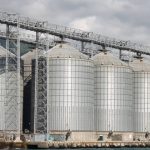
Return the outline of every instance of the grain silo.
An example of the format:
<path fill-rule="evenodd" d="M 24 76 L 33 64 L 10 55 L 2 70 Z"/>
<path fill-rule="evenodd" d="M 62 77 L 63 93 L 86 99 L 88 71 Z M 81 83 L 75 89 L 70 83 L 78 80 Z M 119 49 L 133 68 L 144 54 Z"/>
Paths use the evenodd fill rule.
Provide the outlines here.
<path fill-rule="evenodd" d="M 21 130 L 17 128 L 19 127 L 18 125 L 19 123 L 22 127 L 22 94 L 23 92 L 22 85 L 23 87 L 22 78 L 21 76 L 20 88 L 21 92 L 20 102 L 19 104 L 21 105 L 18 105 L 17 96 L 17 81 L 16 62 L 16 56 L 2 47 L 0 47 L 0 92 L 0 115 L 0 130 L 4 130 L 10 132 L 18 132 L 18 130 Z M 6 52 L 8 55 L 8 70 L 6 70 Z M 20 121 L 18 120 L 19 118 L 20 120 Z M 21 115 L 18 115 L 19 114 Z"/>
<path fill-rule="evenodd" d="M 102 135 L 101 139 L 112 138 L 112 140 L 131 140 L 132 136 L 133 126 L 133 112 L 132 81 L 132 71 L 127 64 L 126 64 L 115 57 L 110 53 L 106 51 L 105 51 L 95 55 L 92 59 L 94 60 L 95 66 L 95 119 L 96 129 L 99 134 L 97 135 Z M 128 135 L 122 136 L 125 131 Z M 127 139 L 122 139 L 125 138 Z"/>
<path fill-rule="evenodd" d="M 54 47 L 47 52 L 47 110 L 47 129 L 48 133 L 58 133 L 63 134 L 71 130 L 71 139 L 74 140 L 87 140 L 85 139 L 91 140 L 93 137 L 91 133 L 94 131 L 94 67 L 92 61 L 88 59 L 88 57 L 69 45 L 69 44 L 62 43 Z"/>
<path fill-rule="evenodd" d="M 137 58 L 139 59 L 135 59 L 132 63 L 131 61 L 130 65 L 133 69 L 134 70 L 133 75 L 134 73 L 134 106 L 134 130 L 138 135 L 138 133 L 144 136 L 145 136 L 146 133 L 150 131 L 150 64 L 147 62 L 142 58 Z M 138 136 L 138 140 L 140 137 L 141 136 Z"/>

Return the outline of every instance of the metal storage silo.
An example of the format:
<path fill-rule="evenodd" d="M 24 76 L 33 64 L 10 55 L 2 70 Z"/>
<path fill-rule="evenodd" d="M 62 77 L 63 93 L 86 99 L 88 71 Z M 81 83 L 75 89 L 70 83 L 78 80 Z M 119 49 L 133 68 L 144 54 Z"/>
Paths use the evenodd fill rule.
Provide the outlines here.
<path fill-rule="evenodd" d="M 88 57 L 72 47 L 67 44 L 58 44 L 58 45 L 49 50 L 47 54 L 48 56 L 48 63 L 47 61 L 48 69 L 47 86 L 48 94 L 48 98 L 47 102 L 48 106 L 48 113 L 47 115 L 48 123 L 47 125 L 48 131 L 63 131 L 67 130 L 76 131 L 93 131 L 94 129 L 94 74 L 94 70 L 92 61 L 88 59 Z"/>
<path fill-rule="evenodd" d="M 95 103 L 96 101 L 95 108 L 95 116 L 96 130 L 101 132 L 110 131 L 114 132 L 115 131 L 122 132 L 127 131 L 125 132 L 129 132 L 133 130 L 133 115 L 132 108 L 133 110 L 132 89 L 132 71 L 129 67 L 128 65 L 116 58 L 110 53 L 106 51 L 105 51 L 95 55 L 92 59 L 94 60 L 95 66 Z"/>
<path fill-rule="evenodd" d="M 9 52 L 7 52 L 7 50 L 2 47 L 0 47 L 0 92 L 1 90 L 0 95 L 0 130 L 11 131 L 17 132 L 18 130 L 18 124 L 22 125 L 22 117 L 21 118 L 20 116 L 20 122 L 18 119 L 18 112 L 22 116 L 22 95 L 23 91 L 22 86 L 23 88 L 22 77 L 20 82 L 21 86 L 20 90 L 21 94 L 20 101 L 20 107 L 18 110 L 17 93 L 17 85 L 16 80 L 17 82 L 16 66 L 15 59 L 16 59 L 15 55 Z M 8 69 L 6 73 L 6 70 L 6 52 L 8 55 Z"/>
<path fill-rule="evenodd" d="M 137 132 L 149 132 L 150 130 L 150 64 L 143 59 L 141 58 L 139 58 L 130 63 L 130 66 L 133 68 L 134 72 L 133 71 L 134 77 L 134 131 Z"/>

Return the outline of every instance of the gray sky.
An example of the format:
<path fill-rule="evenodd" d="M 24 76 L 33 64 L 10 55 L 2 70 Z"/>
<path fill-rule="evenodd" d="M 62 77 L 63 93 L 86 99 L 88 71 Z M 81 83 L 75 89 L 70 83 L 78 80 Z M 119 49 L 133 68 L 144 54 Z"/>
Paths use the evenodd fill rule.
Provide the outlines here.
<path fill-rule="evenodd" d="M 120 38 L 126 40 L 136 41 L 150 46 L 150 0 L 0 0 L 0 9 L 4 11 L 16 12 L 22 14 L 20 15 L 28 16 L 32 18 L 43 20 L 48 20 L 50 23 L 64 25 L 68 26 L 82 29 L 86 31 L 91 31 L 105 35 L 113 37 Z"/>

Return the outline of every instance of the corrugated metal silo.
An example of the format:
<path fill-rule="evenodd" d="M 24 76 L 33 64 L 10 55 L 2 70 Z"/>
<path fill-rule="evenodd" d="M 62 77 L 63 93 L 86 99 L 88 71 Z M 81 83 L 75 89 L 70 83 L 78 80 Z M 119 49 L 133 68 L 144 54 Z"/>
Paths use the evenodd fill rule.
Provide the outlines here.
<path fill-rule="evenodd" d="M 67 130 L 76 131 L 94 131 L 94 70 L 92 61 L 88 59 L 88 57 L 72 47 L 67 44 L 58 44 L 58 45 L 49 50 L 47 54 L 48 56 L 48 61 L 47 63 L 48 67 L 47 87 L 48 95 L 48 99 L 47 103 L 48 107 L 48 113 L 47 115 L 48 123 L 47 125 L 48 131 L 63 131 Z"/>
<path fill-rule="evenodd" d="M 20 81 L 21 86 L 20 88 L 21 92 L 20 103 L 20 112 L 19 112 L 18 107 L 17 96 L 17 82 L 16 84 L 17 78 L 16 70 L 17 69 L 13 68 L 16 64 L 15 65 L 14 59 L 16 59 L 14 54 L 7 52 L 7 50 L 2 47 L 0 47 L 0 130 L 11 131 L 18 131 L 18 123 L 21 125 L 22 125 L 22 117 L 21 117 L 19 123 L 18 121 L 18 113 L 22 116 L 22 106 L 23 91 L 22 86 L 23 88 L 22 76 L 21 79 L 21 83 Z M 8 54 L 8 70 L 6 73 L 6 51 Z"/>
<path fill-rule="evenodd" d="M 132 82 L 132 71 L 128 66 L 128 65 L 116 58 L 108 52 L 101 52 L 93 57 L 92 59 L 94 60 L 95 66 L 95 99 L 96 103 L 95 112 L 95 116 L 96 130 L 99 131 L 132 131 L 133 129 L 133 113 Z"/>
<path fill-rule="evenodd" d="M 130 65 L 133 69 L 134 70 L 133 75 L 134 73 L 134 131 L 137 132 L 145 132 L 150 131 L 150 64 L 145 61 L 145 60 L 141 58 L 142 59 L 137 59 L 130 63 Z"/>

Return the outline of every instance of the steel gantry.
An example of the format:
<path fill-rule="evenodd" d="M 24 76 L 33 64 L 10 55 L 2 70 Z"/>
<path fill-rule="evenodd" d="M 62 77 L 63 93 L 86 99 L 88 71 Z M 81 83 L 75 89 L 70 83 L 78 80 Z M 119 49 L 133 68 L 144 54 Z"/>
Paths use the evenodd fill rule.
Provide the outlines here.
<path fill-rule="evenodd" d="M 32 42 L 36 44 L 36 49 L 35 72 L 35 93 L 34 116 L 35 114 L 34 121 L 34 133 L 47 133 L 47 117 L 46 115 L 48 110 L 47 105 L 47 81 L 48 72 L 46 68 L 47 61 L 40 61 L 44 58 L 48 59 L 46 58 L 47 51 L 51 43 L 48 40 L 48 35 L 51 35 L 59 37 L 62 39 L 66 38 L 67 39 L 74 40 L 80 42 L 81 51 L 88 54 L 93 55 L 93 50 L 90 50 L 93 48 L 93 44 L 100 45 L 103 49 L 108 47 L 120 50 L 120 57 L 122 51 L 126 51 L 143 54 L 150 55 L 150 47 L 128 41 L 121 40 L 114 38 L 112 38 L 91 32 L 86 32 L 81 30 L 53 24 L 50 24 L 46 21 L 39 21 L 31 19 L 31 18 L 5 12 L 0 12 L 0 23 L 6 25 L 6 32 L 0 32 L 0 36 L 6 38 L 6 49 L 10 51 L 16 56 L 12 58 L 15 63 L 11 64 L 11 67 L 14 67 L 16 78 L 16 87 L 17 107 L 12 108 L 19 112 L 21 108 L 21 102 L 22 104 L 20 93 L 20 41 Z M 13 126 L 15 123 L 17 127 L 17 132 L 20 133 L 21 129 L 21 114 L 18 114 L 15 119 L 10 119 L 12 114 L 6 114 L 10 111 L 6 111 L 5 125 L 7 129 L 9 126 Z M 35 41 L 29 38 L 21 38 L 20 29 L 23 29 L 33 31 L 36 33 L 34 37 Z M 6 72 L 8 72 L 10 64 L 9 61 L 10 56 L 7 52 L 6 59 Z M 9 102 L 14 99 L 9 97 L 9 93 L 6 94 L 6 107 L 9 103 Z M 7 87 L 8 89 L 10 84 L 8 79 L 12 77 L 7 75 L 6 74 Z M 46 41 L 41 40 L 41 35 L 44 34 Z M 89 47 L 85 49 L 86 43 L 89 43 Z M 13 43 L 13 52 L 10 43 Z M 10 28 L 14 28 L 15 32 L 10 30 Z M 19 124 L 15 120 L 19 120 Z M 6 110 L 10 109 L 8 106 L 7 109 Z M 45 50 L 45 53 L 42 52 Z"/>
<path fill-rule="evenodd" d="M 150 48 L 149 46 L 145 46 L 141 44 L 131 42 L 131 41 L 120 40 L 115 38 L 112 38 L 91 32 L 87 32 L 77 29 L 67 27 L 59 25 L 51 24 L 50 24 L 46 21 L 40 21 L 34 20 L 28 17 L 23 17 L 19 15 L 11 15 L 9 13 L 5 12 L 0 12 L 0 23 L 3 24 L 8 24 L 13 26 L 17 26 L 17 20 L 16 16 L 19 18 L 19 22 L 20 28 L 37 32 L 41 33 L 45 33 L 61 37 L 75 40 L 83 42 L 93 42 L 93 44 L 102 45 L 100 46 L 107 47 L 111 47 L 117 49 L 125 50 L 135 52 L 139 52 L 142 54 L 150 55 Z"/>
<path fill-rule="evenodd" d="M 19 20 L 18 16 L 14 15 L 12 15 L 16 18 L 17 26 L 15 26 L 15 27 L 8 24 L 6 24 L 6 46 L 7 52 L 6 50 L 5 77 L 5 92 L 6 90 L 5 97 L 5 133 L 9 133 L 11 132 L 17 134 L 19 138 L 20 136 L 18 135 L 20 135 L 22 128 L 22 102 L 20 84 L 21 84 L 20 67 L 20 29 Z M 16 39 L 12 38 L 14 35 L 15 33 Z"/>
<path fill-rule="evenodd" d="M 36 33 L 36 50 L 35 71 L 35 102 L 34 115 L 35 113 L 34 122 L 34 132 L 37 133 L 41 133 L 46 134 L 47 132 L 47 73 L 47 67 L 46 55 L 47 51 L 49 48 L 49 43 L 47 35 L 44 34 L 45 38 L 45 42 L 42 44 L 38 41 L 40 41 L 41 33 L 37 32 Z M 46 48 L 45 46 L 46 44 Z"/>

